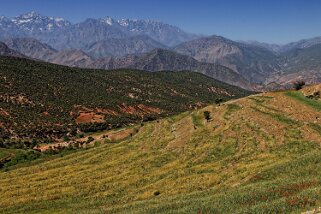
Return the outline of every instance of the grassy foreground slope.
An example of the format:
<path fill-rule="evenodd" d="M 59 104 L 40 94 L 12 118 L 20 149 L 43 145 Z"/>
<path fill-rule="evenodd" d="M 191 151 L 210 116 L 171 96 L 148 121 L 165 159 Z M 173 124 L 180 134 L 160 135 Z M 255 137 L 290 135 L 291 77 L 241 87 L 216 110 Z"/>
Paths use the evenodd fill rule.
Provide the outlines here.
<path fill-rule="evenodd" d="M 248 95 L 249 92 L 213 79 L 201 74 L 192 72 L 152 72 L 124 69 L 110 71 L 73 68 L 24 59 L 5 57 L 0 57 L 0 139 L 12 137 L 23 138 L 37 138 L 62 137 L 66 135 L 74 135 L 77 128 L 83 131 L 93 131 L 135 123 L 140 121 L 158 118 L 201 107 L 213 102 L 217 99 L 227 100 Z"/>
<path fill-rule="evenodd" d="M 260 94 L 225 103 L 220 106 L 212 105 L 200 110 L 185 113 L 156 121 L 146 123 L 133 138 L 114 144 L 105 144 L 95 148 L 82 151 L 31 166 L 0 173 L 0 212 L 7 213 L 295 213 L 321 206 L 321 101 L 301 97 L 301 92 L 290 91 Z M 207 122 L 203 115 L 205 110 L 211 112 L 212 120 Z"/>

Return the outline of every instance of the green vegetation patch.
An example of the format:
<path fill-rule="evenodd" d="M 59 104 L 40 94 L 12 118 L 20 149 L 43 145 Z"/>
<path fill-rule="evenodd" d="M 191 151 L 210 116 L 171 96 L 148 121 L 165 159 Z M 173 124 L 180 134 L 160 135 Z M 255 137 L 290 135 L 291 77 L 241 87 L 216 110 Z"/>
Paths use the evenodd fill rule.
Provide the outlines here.
<path fill-rule="evenodd" d="M 313 129 L 321 136 L 321 125 L 313 123 L 310 123 L 309 126 Z"/>
<path fill-rule="evenodd" d="M 7 151 L 1 150 L 0 151 L 0 160 L 7 157 L 9 154 Z"/>
<path fill-rule="evenodd" d="M 310 99 L 304 96 L 301 92 L 295 91 L 284 92 L 285 95 L 294 99 L 298 101 L 315 109 L 319 111 L 321 111 L 321 101 L 313 99 Z"/>
<path fill-rule="evenodd" d="M 199 115 L 198 116 L 196 112 L 195 112 L 191 114 L 192 120 L 195 127 L 202 127 L 203 126 L 201 117 Z"/>
<path fill-rule="evenodd" d="M 295 121 L 282 114 L 276 113 L 267 112 L 260 109 L 256 107 L 254 107 L 252 106 L 251 108 L 256 111 L 261 113 L 264 114 L 268 115 L 280 122 L 290 125 L 295 125 L 299 123 Z"/>
<path fill-rule="evenodd" d="M 224 115 L 225 120 L 226 119 L 229 119 L 231 115 L 241 109 L 241 106 L 238 105 L 233 103 L 234 104 L 227 104 L 227 109 Z"/>
<path fill-rule="evenodd" d="M 260 97 L 250 97 L 247 99 L 249 99 L 255 102 L 255 103 L 259 105 L 260 104 L 264 103 L 266 100 L 264 99 L 260 99 Z"/>

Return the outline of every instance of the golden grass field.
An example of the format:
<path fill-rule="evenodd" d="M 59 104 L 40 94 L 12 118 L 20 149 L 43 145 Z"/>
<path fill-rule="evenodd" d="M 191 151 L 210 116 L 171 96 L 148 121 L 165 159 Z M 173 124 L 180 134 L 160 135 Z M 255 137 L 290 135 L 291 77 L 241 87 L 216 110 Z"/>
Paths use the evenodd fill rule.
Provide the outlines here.
<path fill-rule="evenodd" d="M 212 105 L 202 109 L 151 122 L 145 123 L 133 137 L 117 143 L 109 143 L 39 163 L 34 163 L 0 172 L 0 213 L 7 213 L 298 213 L 308 210 L 312 210 L 321 206 L 321 101 L 308 99 L 299 92 L 290 91 L 286 92 L 263 93 L 217 105 Z M 207 122 L 203 115 L 203 111 L 210 111 L 212 119 Z"/>

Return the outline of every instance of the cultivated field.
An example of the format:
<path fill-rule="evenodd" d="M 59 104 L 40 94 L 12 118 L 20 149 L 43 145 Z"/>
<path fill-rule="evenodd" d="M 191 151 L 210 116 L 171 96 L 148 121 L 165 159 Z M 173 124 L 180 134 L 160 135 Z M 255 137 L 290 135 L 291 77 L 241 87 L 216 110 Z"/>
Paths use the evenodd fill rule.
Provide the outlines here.
<path fill-rule="evenodd" d="M 146 123 L 138 128 L 138 133 L 121 142 L 105 144 L 40 163 L 33 163 L 4 172 L 0 172 L 0 213 L 7 213 L 295 213 L 320 207 L 321 203 L 321 101 L 314 99 L 307 99 L 301 92 L 290 91 L 286 92 L 265 93 L 227 102 L 219 106 L 212 105 L 200 110 L 185 113 L 164 119 Z M 203 111 L 209 111 L 212 119 L 208 121 L 204 118 Z M 0 152 L 0 158 L 6 155 Z"/>

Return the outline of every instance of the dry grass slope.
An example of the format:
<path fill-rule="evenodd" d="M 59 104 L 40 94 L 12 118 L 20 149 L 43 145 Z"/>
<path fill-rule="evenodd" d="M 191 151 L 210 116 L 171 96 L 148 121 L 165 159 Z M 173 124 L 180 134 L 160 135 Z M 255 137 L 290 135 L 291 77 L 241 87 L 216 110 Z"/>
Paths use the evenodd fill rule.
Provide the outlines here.
<path fill-rule="evenodd" d="M 316 106 L 321 105 L 320 101 L 310 101 L 303 97 L 298 98 L 300 92 L 276 92 L 256 95 L 228 102 L 220 106 L 213 105 L 197 111 L 185 113 L 162 120 L 146 123 L 134 137 L 116 144 L 107 144 L 45 162 L 0 173 L 0 212 L 5 213 L 294 213 L 319 207 L 321 203 L 321 140 L 320 136 L 321 112 Z M 212 120 L 208 122 L 204 119 L 203 111 L 211 111 Z"/>

